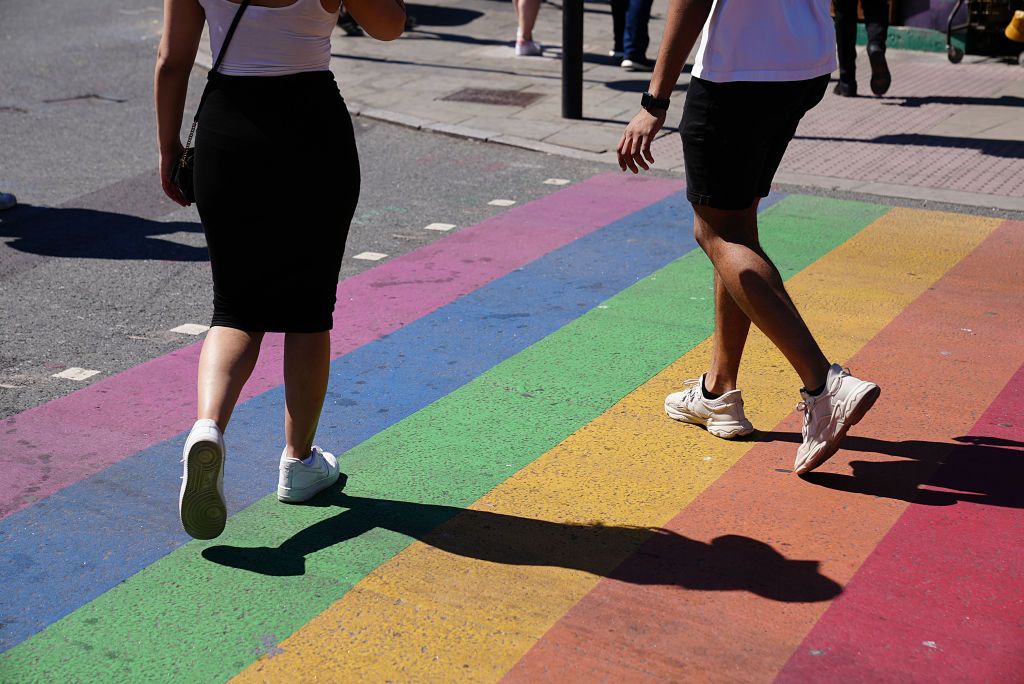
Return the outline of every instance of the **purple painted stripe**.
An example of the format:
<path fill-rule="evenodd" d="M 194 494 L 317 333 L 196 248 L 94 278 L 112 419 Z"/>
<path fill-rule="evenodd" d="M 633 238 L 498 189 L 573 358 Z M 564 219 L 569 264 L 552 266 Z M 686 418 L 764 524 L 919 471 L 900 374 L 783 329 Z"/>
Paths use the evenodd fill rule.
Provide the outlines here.
<path fill-rule="evenodd" d="M 679 191 L 680 182 L 655 178 L 627 177 L 608 172 L 462 230 L 339 283 L 332 346 L 333 357 L 340 356 L 393 331 L 567 243 Z M 183 430 L 195 417 L 195 375 L 201 343 L 196 343 L 97 382 L 76 392 L 5 419 L 0 437 L 0 519 Z M 274 334 L 265 341 L 259 363 L 239 401 L 281 384 L 282 337 Z"/>

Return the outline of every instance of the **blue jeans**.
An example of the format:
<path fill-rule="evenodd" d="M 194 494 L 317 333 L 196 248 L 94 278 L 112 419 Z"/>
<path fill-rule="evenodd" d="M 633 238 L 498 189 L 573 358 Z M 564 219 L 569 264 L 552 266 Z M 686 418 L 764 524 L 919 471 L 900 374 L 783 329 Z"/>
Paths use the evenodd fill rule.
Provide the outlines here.
<path fill-rule="evenodd" d="M 624 58 L 633 60 L 647 57 L 646 53 L 650 42 L 648 30 L 648 25 L 653 4 L 653 0 L 629 0 L 626 16 L 623 44 Z"/>

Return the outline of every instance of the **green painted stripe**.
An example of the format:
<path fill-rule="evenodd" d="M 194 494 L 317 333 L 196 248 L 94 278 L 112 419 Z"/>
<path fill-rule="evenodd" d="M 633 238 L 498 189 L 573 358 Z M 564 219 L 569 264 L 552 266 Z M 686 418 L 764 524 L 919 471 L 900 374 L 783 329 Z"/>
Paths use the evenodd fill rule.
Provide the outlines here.
<path fill-rule="evenodd" d="M 925 28 L 902 26 L 890 26 L 887 32 L 886 43 L 888 48 L 918 51 L 937 52 L 945 52 L 947 48 L 946 43 L 946 33 L 939 31 Z M 867 45 L 867 33 L 864 24 L 860 22 L 858 26 L 857 45 Z M 953 45 L 961 50 L 965 49 L 964 31 L 953 35 Z"/>
<path fill-rule="evenodd" d="M 0 672 L 7 681 L 214 681 L 230 678 L 337 600 L 360 579 L 456 512 L 471 503 L 593 419 L 710 334 L 713 319 L 710 263 L 699 251 L 684 256 L 536 344 L 345 454 L 342 463 L 351 479 L 347 491 L 354 496 L 382 499 L 378 505 L 347 512 L 334 506 L 285 506 L 269 496 L 231 518 L 226 534 L 214 542 L 190 542 L 0 657 Z M 887 211 L 884 206 L 793 195 L 761 214 L 762 241 L 787 279 L 820 258 Z M 308 553 L 302 576 L 271 576 L 225 567 L 206 560 L 198 554 L 210 546 L 275 547 L 300 534 L 286 544 L 290 554 L 265 552 L 238 558 L 237 562 L 261 563 L 264 570 L 281 574 L 301 570 L 301 556 Z M 414 519 L 402 515 L 409 507 L 395 506 L 392 514 L 385 499 L 437 504 Z"/>

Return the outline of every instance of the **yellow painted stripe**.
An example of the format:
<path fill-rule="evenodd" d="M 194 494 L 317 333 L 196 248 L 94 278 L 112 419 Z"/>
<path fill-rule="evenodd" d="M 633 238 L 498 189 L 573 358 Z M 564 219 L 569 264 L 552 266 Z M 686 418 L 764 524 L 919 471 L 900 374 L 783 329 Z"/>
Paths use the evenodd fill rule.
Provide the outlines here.
<path fill-rule="evenodd" d="M 490 529 L 482 529 L 480 516 L 461 514 L 431 535 L 449 549 L 459 539 L 469 555 L 488 557 L 490 562 L 437 549 L 428 538 L 413 545 L 368 576 L 339 601 L 281 644 L 282 652 L 260 659 L 235 679 L 242 681 L 496 681 L 608 572 L 647 539 L 651 528 L 665 524 L 752 447 L 751 442 L 729 442 L 711 438 L 704 431 L 672 422 L 661 413 L 664 395 L 678 388 L 681 379 L 699 376 L 707 364 L 710 344 L 705 341 L 603 414 L 474 504 L 473 510 L 524 518 L 504 529 L 500 518 L 487 517 Z M 788 288 L 828 356 L 837 360 L 851 357 L 919 295 L 1001 223 L 997 220 L 896 208 L 789 281 Z M 741 379 L 750 418 L 763 429 L 773 426 L 793 410 L 799 381 L 782 356 L 757 332 L 750 337 Z M 741 501 L 724 515 L 743 515 Z M 765 467 L 792 467 L 787 461 Z"/>

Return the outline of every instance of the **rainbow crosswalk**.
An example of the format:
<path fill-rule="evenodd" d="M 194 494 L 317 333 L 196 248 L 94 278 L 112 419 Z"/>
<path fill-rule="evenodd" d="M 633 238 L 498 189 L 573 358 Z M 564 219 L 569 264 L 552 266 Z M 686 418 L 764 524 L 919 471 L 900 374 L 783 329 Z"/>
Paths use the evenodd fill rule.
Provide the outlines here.
<path fill-rule="evenodd" d="M 662 397 L 706 365 L 712 320 L 711 267 L 693 242 L 691 216 L 676 181 L 602 174 L 448 236 L 340 283 L 331 386 L 318 440 L 341 455 L 347 485 L 307 506 L 282 506 L 273 495 L 282 400 L 279 346 L 270 343 L 229 429 L 226 492 L 231 516 L 225 534 L 212 542 L 191 541 L 179 529 L 175 509 L 182 430 L 191 425 L 196 344 L 5 420 L 2 435 L 0 680 L 5 681 L 596 681 L 934 680 L 1015 681 L 1024 678 L 1024 494 L 1024 276 L 1019 265 L 1024 223 L 797 195 L 771 195 L 761 209 L 762 240 L 827 354 L 883 385 L 883 398 L 834 460 L 804 481 L 788 472 L 799 435 L 794 373 L 760 334 L 751 335 L 741 378 L 750 417 L 761 430 L 753 440 L 725 442 L 664 417 Z"/>

